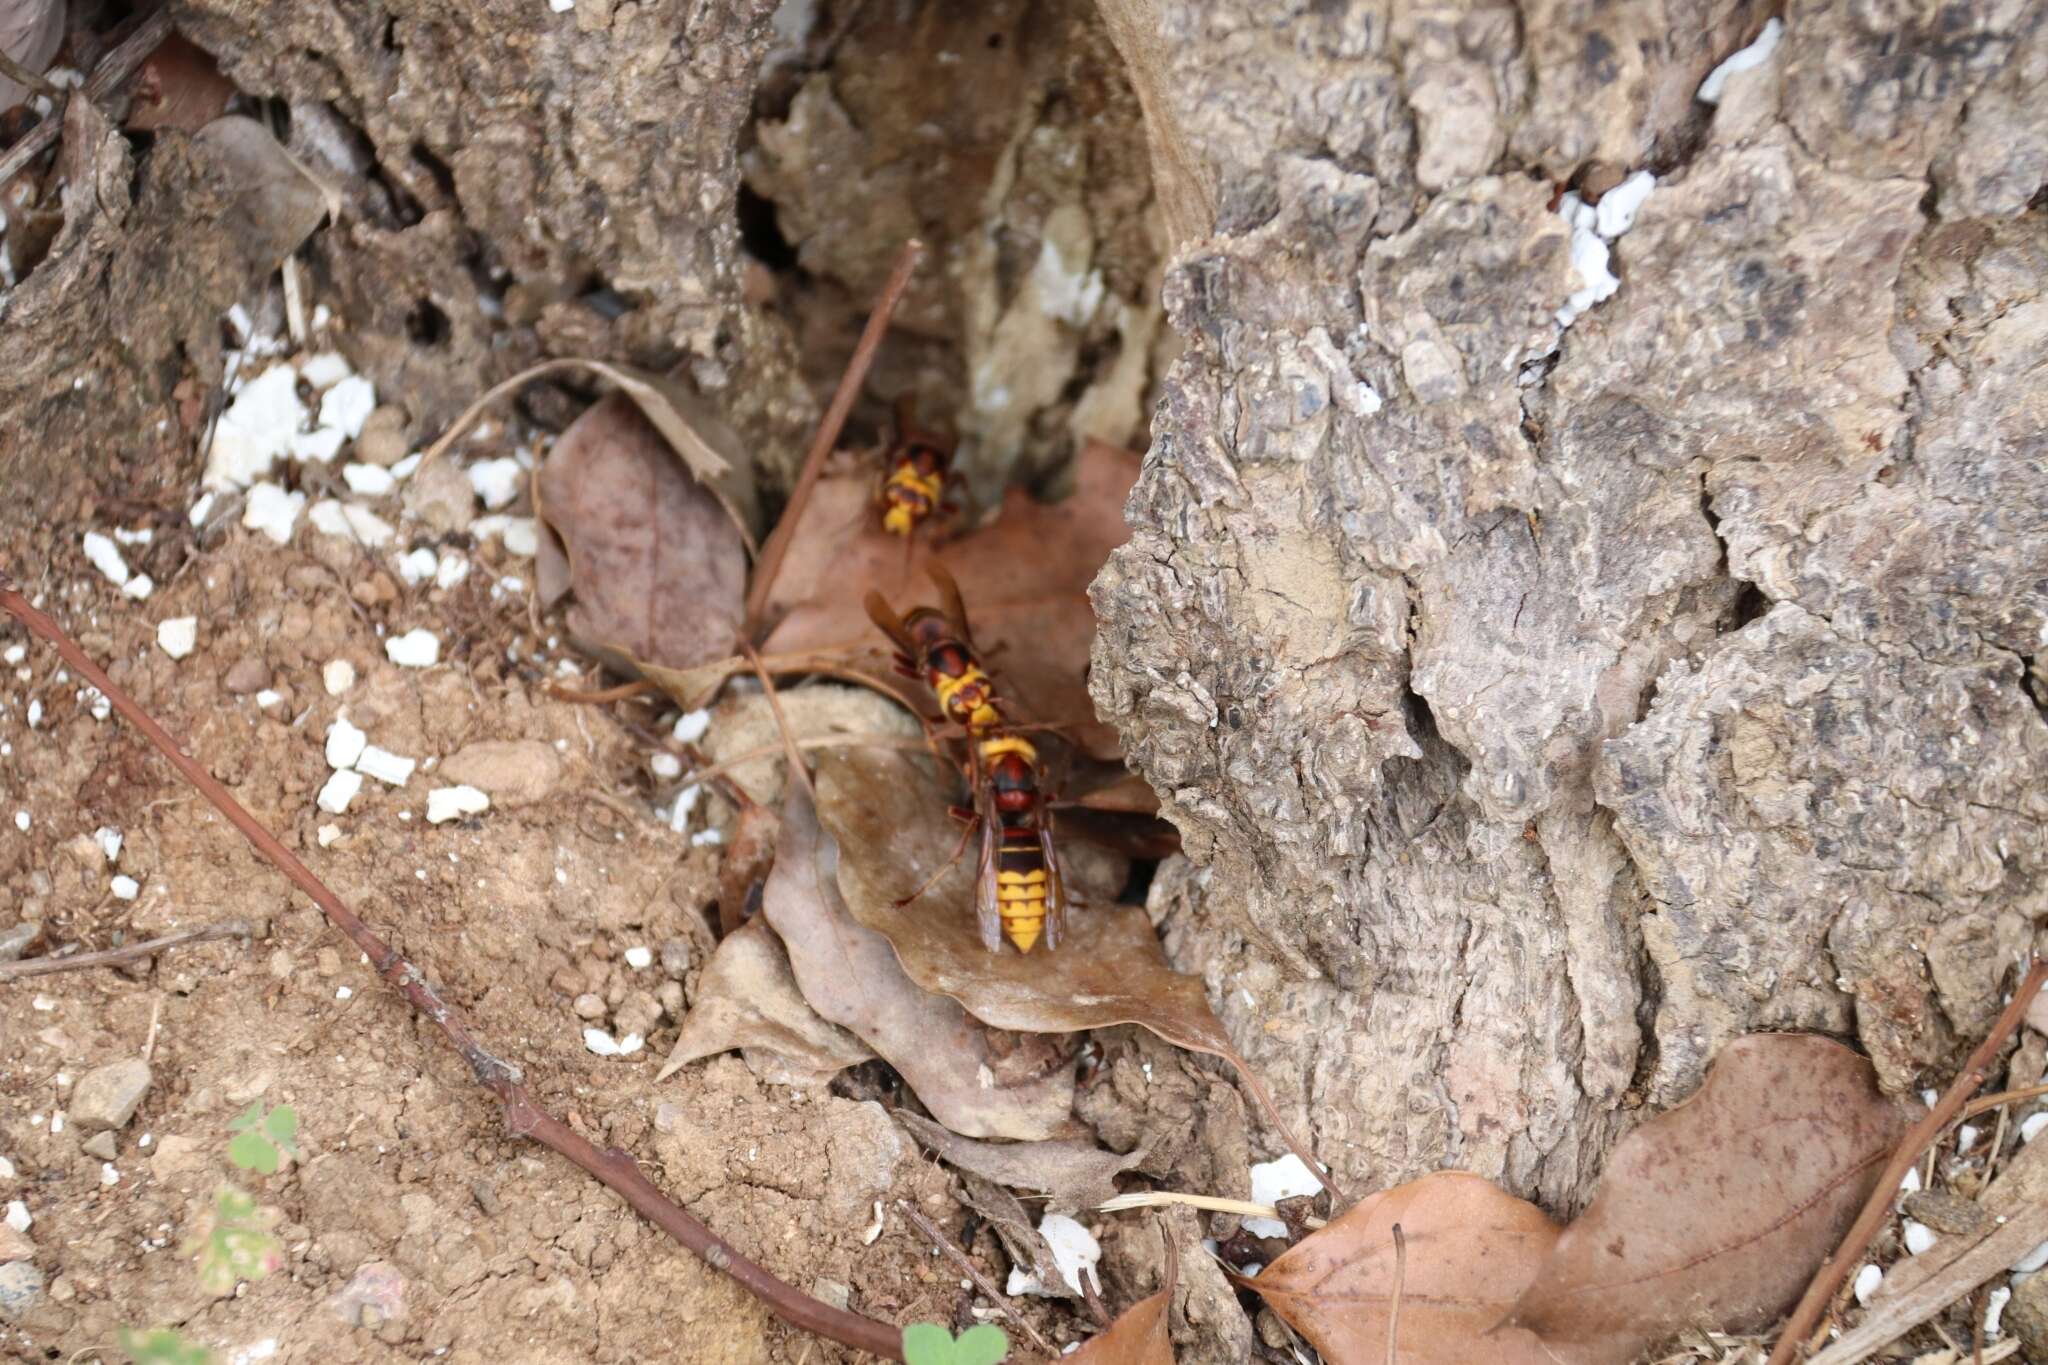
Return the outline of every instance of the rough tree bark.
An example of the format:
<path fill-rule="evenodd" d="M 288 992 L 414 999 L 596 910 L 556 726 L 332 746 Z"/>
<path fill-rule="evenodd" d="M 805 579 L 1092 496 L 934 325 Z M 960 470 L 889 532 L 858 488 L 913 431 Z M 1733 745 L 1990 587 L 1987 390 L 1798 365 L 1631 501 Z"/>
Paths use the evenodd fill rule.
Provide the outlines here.
<path fill-rule="evenodd" d="M 1136 535 L 1098 578 L 1094 691 L 1207 873 L 1176 884 L 1168 939 L 1181 964 L 1205 972 L 1234 1032 L 1353 1188 L 1456 1165 L 1570 1210 L 1633 1107 L 1681 1099 L 1724 1041 L 1750 1028 L 1817 1028 L 1861 1037 L 1889 1088 L 1909 1087 L 1988 1023 L 2042 912 L 2048 746 L 2039 658 L 2048 622 L 2048 331 L 2043 10 L 2016 2 L 1939 9 L 1794 2 L 1771 60 L 1731 81 L 1718 111 L 1692 98 L 1703 76 L 1761 29 L 1766 7 L 1716 0 L 1621 7 L 1543 0 L 1513 8 L 1299 5 L 1103 0 L 1141 98 L 1174 247 L 1165 300 L 1189 347 L 1173 369 L 1130 513 Z M 1552 314 L 1580 284 L 1554 197 L 1567 181 L 1595 192 L 1642 168 L 1660 180 L 1613 256 L 1622 287 L 1560 335 Z"/>

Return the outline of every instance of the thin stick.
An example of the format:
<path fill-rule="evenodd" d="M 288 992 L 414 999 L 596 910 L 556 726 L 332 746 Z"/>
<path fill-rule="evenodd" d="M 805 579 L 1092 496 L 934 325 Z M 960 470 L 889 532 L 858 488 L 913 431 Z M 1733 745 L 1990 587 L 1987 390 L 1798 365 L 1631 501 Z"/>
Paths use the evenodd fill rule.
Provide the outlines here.
<path fill-rule="evenodd" d="M 786 751 L 792 779 L 799 780 L 815 804 L 816 790 L 808 769 L 804 764 L 796 744 L 796 736 L 781 702 L 778 690 L 760 655 L 745 637 L 741 636 L 737 642 L 760 682 Z"/>
<path fill-rule="evenodd" d="M 2048 1094 L 2048 1083 L 1998 1093 L 1975 1100 L 1965 1107 L 1957 1117 L 1959 1121 L 1972 1118 L 1980 1114 L 2004 1105 L 2034 1099 Z"/>
<path fill-rule="evenodd" d="M 908 1200 L 900 1199 L 896 1203 L 900 1212 L 975 1284 L 982 1294 L 1042 1352 L 1056 1360 L 1060 1353 L 1024 1319 L 956 1244 Z"/>
<path fill-rule="evenodd" d="M 23 978 L 119 964 L 150 956 L 164 949 L 181 945 L 233 937 L 247 939 L 251 934 L 250 926 L 244 920 L 232 919 L 221 923 L 177 931 L 160 937 L 117 948 L 61 957 L 49 955 L 0 965 L 0 984 Z"/>
<path fill-rule="evenodd" d="M 141 1055 L 146 1063 L 152 1060 L 154 1048 L 158 1037 L 163 1001 L 162 991 L 154 991 L 152 995 L 150 1019 Z"/>
<path fill-rule="evenodd" d="M 1395 1274 L 1390 1303 L 1386 1356 L 1386 1365 L 1398 1365 L 1398 1329 L 1405 1279 L 1406 1261 L 1405 1236 L 1400 1223 L 1394 1223 L 1391 1230 L 1395 1251 Z"/>
<path fill-rule="evenodd" d="M 1819 1324 L 1834 1293 L 1860 1259 L 1889 1214 L 1903 1178 L 1987 1078 L 2000 1050 L 2022 1021 L 2027 1008 L 2048 977 L 2048 961 L 2035 961 L 1985 1039 L 1970 1055 L 1965 1066 L 1935 1106 L 1907 1135 L 1885 1168 L 1864 1207 L 1835 1253 L 1821 1265 L 1782 1331 L 1766 1365 L 1790 1365 Z"/>
<path fill-rule="evenodd" d="M 53 100 L 61 96 L 60 88 L 41 75 L 28 69 L 6 53 L 4 49 L 0 49 L 0 74 Z"/>
<path fill-rule="evenodd" d="M 1178 1204 L 1202 1210 L 1287 1221 L 1281 1211 L 1272 1206 L 1251 1201 L 1170 1191 L 1140 1191 L 1116 1196 L 1095 1207 L 1101 1212 L 1119 1212 L 1145 1207 Z M 1313 1230 L 1326 1226 L 1326 1220 L 1312 1216 L 1301 1220 L 1303 1227 Z"/>
<path fill-rule="evenodd" d="M 905 243 L 871 313 L 814 437 L 786 506 L 756 562 L 745 605 L 745 633 L 751 638 L 759 634 L 766 602 L 794 536 L 795 530 L 827 458 L 835 445 L 898 304 L 924 249 L 915 237 Z"/>
<path fill-rule="evenodd" d="M 824 1303 L 790 1286 L 744 1255 L 661 1193 L 622 1148 L 599 1149 L 558 1119 L 538 1108 L 523 1084 L 521 1071 L 483 1046 L 468 1021 L 412 963 L 377 936 L 356 914 L 233 798 L 229 792 L 90 658 L 51 617 L 33 607 L 0 571 L 0 607 L 45 640 L 129 722 L 137 727 L 255 848 L 321 909 L 329 921 L 369 958 L 379 974 L 440 1030 L 479 1083 L 501 1100 L 506 1128 L 513 1136 L 530 1137 L 563 1156 L 624 1197 L 635 1210 L 714 1268 L 725 1272 L 789 1324 L 889 1360 L 902 1361 L 901 1334 L 898 1328 Z"/>
<path fill-rule="evenodd" d="M 166 8 L 160 8 L 102 58 L 89 80 L 72 97 L 82 94 L 95 103 L 112 92 L 174 31 Z M 0 159 L 0 185 L 5 183 L 57 139 L 65 121 L 61 111 L 54 111 L 30 131 Z"/>
<path fill-rule="evenodd" d="M 658 691 L 654 683 L 641 679 L 608 688 L 590 691 L 571 689 L 551 680 L 545 689 L 555 699 L 578 704 L 607 704 Z"/>

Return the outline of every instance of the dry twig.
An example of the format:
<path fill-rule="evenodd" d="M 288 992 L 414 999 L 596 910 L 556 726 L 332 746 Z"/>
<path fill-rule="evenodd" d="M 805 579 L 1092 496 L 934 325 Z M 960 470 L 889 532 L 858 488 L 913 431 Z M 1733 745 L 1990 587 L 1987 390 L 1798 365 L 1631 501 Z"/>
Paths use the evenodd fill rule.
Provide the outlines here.
<path fill-rule="evenodd" d="M 130 723 L 137 727 L 263 855 L 320 908 L 330 922 L 367 956 L 377 972 L 442 1032 L 478 1082 L 501 1100 L 506 1128 L 513 1136 L 530 1137 L 563 1156 L 621 1195 L 636 1211 L 713 1267 L 729 1275 L 791 1325 L 890 1360 L 902 1361 L 900 1330 L 892 1326 L 824 1303 L 791 1286 L 745 1256 L 670 1199 L 643 1174 L 631 1156 L 620 1148 L 602 1150 L 533 1102 L 518 1068 L 494 1054 L 477 1037 L 470 1022 L 413 964 L 384 941 L 261 824 L 154 719 L 120 688 L 51 617 L 33 607 L 0 571 L 0 607 L 45 640 Z"/>
<path fill-rule="evenodd" d="M 958 1268 L 971 1279 L 984 1296 L 1040 1350 L 1050 1358 L 1057 1359 L 1060 1353 L 1029 1324 L 955 1243 L 908 1200 L 898 1199 L 898 1209 Z"/>
<path fill-rule="evenodd" d="M 73 92 L 72 97 L 82 96 L 96 103 L 107 96 L 139 66 L 174 31 L 166 9 L 160 8 L 146 19 L 104 57 L 84 85 Z M 57 139 L 65 120 L 61 110 L 56 110 L 24 135 L 20 142 L 0 157 L 0 185 L 5 183 Z"/>
<path fill-rule="evenodd" d="M 250 938 L 251 930 L 246 921 L 236 919 L 184 930 L 118 948 L 66 956 L 45 956 L 0 965 L 0 984 L 19 979 L 53 973 L 115 965 L 150 956 L 165 949 L 186 944 L 230 938 Z"/>
<path fill-rule="evenodd" d="M 914 238 L 905 243 L 857 343 L 847 367 L 819 425 L 786 506 L 757 560 L 746 600 L 745 633 L 750 637 L 758 636 L 768 596 L 794 536 L 795 530 L 828 456 L 835 445 L 904 291 L 923 251 L 923 244 Z"/>
<path fill-rule="evenodd" d="M 1819 1325 L 1833 1295 L 1859 1261 L 1898 1198 L 1900 1182 L 1988 1076 L 2000 1050 L 2020 1024 L 2031 1001 L 2048 979 L 2048 962 L 2035 961 L 1992 1028 L 1932 1110 L 1906 1135 L 1837 1251 L 1819 1268 L 1781 1333 L 1766 1365 L 1790 1365 Z"/>
<path fill-rule="evenodd" d="M 1395 1274 L 1390 1303 L 1386 1355 L 1386 1365 L 1398 1365 L 1398 1328 L 1405 1280 L 1406 1262 L 1405 1235 L 1400 1224 L 1396 1223 L 1390 1228 L 1395 1251 Z"/>

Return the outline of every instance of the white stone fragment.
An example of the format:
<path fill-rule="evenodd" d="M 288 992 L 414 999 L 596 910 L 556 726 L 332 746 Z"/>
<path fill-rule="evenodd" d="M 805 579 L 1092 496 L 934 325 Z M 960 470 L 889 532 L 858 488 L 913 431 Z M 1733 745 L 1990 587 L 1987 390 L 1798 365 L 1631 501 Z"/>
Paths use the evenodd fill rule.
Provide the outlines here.
<path fill-rule="evenodd" d="M 2022 1142 L 2030 1143 L 2041 1134 L 2044 1129 L 2048 1129 L 2048 1111 L 2042 1111 L 2030 1115 L 2022 1121 L 2019 1131 Z"/>
<path fill-rule="evenodd" d="M 289 451 L 294 437 L 305 423 L 306 409 L 297 392 L 297 373 L 288 365 L 275 365 L 244 384 L 216 423 L 201 486 L 217 491 L 250 485 L 270 471 L 277 459 Z"/>
<path fill-rule="evenodd" d="M 181 659 L 191 654 L 196 646 L 197 622 L 192 615 L 165 620 L 158 625 L 157 641 L 161 649 L 173 659 Z"/>
<path fill-rule="evenodd" d="M 333 460 L 346 440 L 346 434 L 339 427 L 319 426 L 312 430 L 295 434 L 291 444 L 290 453 L 294 459 L 325 464 Z"/>
<path fill-rule="evenodd" d="M 325 848 L 330 847 L 342 837 L 342 831 L 338 825 L 331 823 L 320 825 L 316 833 L 316 838 L 320 847 Z"/>
<path fill-rule="evenodd" d="M 303 359 L 299 365 L 299 374 L 314 389 L 326 389 L 348 377 L 353 371 L 346 358 L 335 352 L 323 352 Z"/>
<path fill-rule="evenodd" d="M 1929 1226 L 1908 1218 L 1904 1223 L 1902 1240 L 1908 1252 L 1916 1256 L 1921 1255 L 1932 1249 L 1938 1239 L 1938 1235 Z"/>
<path fill-rule="evenodd" d="M 7 647 L 0 657 L 9 666 L 18 666 L 25 660 L 27 652 L 26 646 L 20 643 L 15 643 Z"/>
<path fill-rule="evenodd" d="M 238 340 L 246 345 L 253 335 L 253 323 L 244 306 L 236 302 L 226 311 L 225 318 L 234 329 Z"/>
<path fill-rule="evenodd" d="M 693 783 L 683 788 L 677 795 L 669 816 L 669 823 L 672 830 L 680 832 L 686 828 L 691 813 L 701 796 L 702 790 L 701 785 Z"/>
<path fill-rule="evenodd" d="M 320 425 L 338 427 L 352 440 L 359 436 L 365 422 L 376 406 L 375 387 L 367 377 L 352 375 L 337 383 L 323 395 L 318 420 Z"/>
<path fill-rule="evenodd" d="M 644 1045 L 644 1038 L 639 1033 L 628 1033 L 618 1041 L 618 1055 L 622 1057 L 631 1056 L 641 1051 Z"/>
<path fill-rule="evenodd" d="M 573 10 L 576 0 L 548 0 L 549 9 L 555 13 L 565 13 Z"/>
<path fill-rule="evenodd" d="M 286 544 L 291 540 L 296 521 L 307 500 L 304 492 L 288 491 L 274 482 L 263 481 L 250 488 L 244 508 L 242 523 L 244 527 L 262 532 L 278 544 Z"/>
<path fill-rule="evenodd" d="M 146 600 L 154 590 L 155 583 L 149 574 L 135 574 L 122 588 L 123 595 L 135 600 Z"/>
<path fill-rule="evenodd" d="M 421 547 L 395 557 L 394 567 L 401 580 L 411 586 L 416 586 L 436 576 L 439 566 L 438 557 L 431 548 Z"/>
<path fill-rule="evenodd" d="M 319 809 L 331 814 L 345 813 L 353 799 L 360 791 L 363 779 L 359 773 L 347 770 L 333 772 L 318 795 L 316 802 Z"/>
<path fill-rule="evenodd" d="M 12 1161 L 4 1157 L 0 1157 L 0 1180 L 11 1180 L 16 1178 L 17 1172 Z"/>
<path fill-rule="evenodd" d="M 1756 68 L 1768 59 L 1783 34 L 1784 26 L 1780 19 L 1773 17 L 1766 22 L 1758 36 L 1751 44 L 1731 55 L 1709 73 L 1698 88 L 1696 99 L 1710 105 L 1718 105 L 1729 78 L 1740 72 Z"/>
<path fill-rule="evenodd" d="M 1101 1254 L 1100 1245 L 1084 1226 L 1067 1215 L 1048 1213 L 1040 1221 L 1039 1230 L 1052 1252 L 1056 1266 L 1063 1280 L 1076 1293 L 1082 1292 L 1081 1276 L 1085 1272 L 1099 1290 L 1099 1278 L 1095 1270 Z M 1047 1291 L 1037 1278 L 1020 1269 L 1012 1268 L 1006 1287 L 1007 1294 L 1048 1296 Z"/>
<path fill-rule="evenodd" d="M 26 710 L 26 718 L 28 726 L 32 729 L 39 727 L 44 711 L 43 703 L 39 698 L 31 699 Z M 28 670 L 21 670 L 24 678 L 28 677 Z"/>
<path fill-rule="evenodd" d="M 17 1199 L 8 1202 L 4 1220 L 7 1226 L 18 1232 L 25 1233 L 32 1227 L 33 1219 L 24 1201 Z"/>
<path fill-rule="evenodd" d="M 14 817 L 14 823 L 19 831 L 25 833 L 32 827 L 32 818 L 29 812 L 25 810 L 18 810 Z"/>
<path fill-rule="evenodd" d="M 711 717 L 709 709 L 699 709 L 679 715 L 672 728 L 672 737 L 681 743 L 695 743 L 707 732 Z"/>
<path fill-rule="evenodd" d="M 462 555 L 451 552 L 441 556 L 439 564 L 434 576 L 434 581 L 437 588 L 444 590 L 452 589 L 468 577 L 471 567 L 470 562 Z"/>
<path fill-rule="evenodd" d="M 1250 1170 L 1253 1203 L 1276 1205 L 1283 1199 L 1314 1194 L 1321 1189 L 1320 1183 L 1299 1156 L 1290 1153 L 1274 1161 L 1254 1164 Z M 1243 1219 L 1242 1224 L 1252 1235 L 1262 1237 L 1283 1237 L 1287 1235 L 1287 1226 L 1279 1220 L 1253 1217 Z"/>
<path fill-rule="evenodd" d="M 111 1162 L 103 1162 L 101 1167 L 100 1178 L 101 1187 L 109 1187 L 119 1184 L 120 1174 L 117 1168 Z"/>
<path fill-rule="evenodd" d="M 210 515 L 217 499 L 217 493 L 209 491 L 196 500 L 188 512 L 188 522 L 195 527 L 202 526 Z"/>
<path fill-rule="evenodd" d="M 346 715 L 340 715 L 328 726 L 324 750 L 325 758 L 330 768 L 337 770 L 353 768 L 362 755 L 368 744 L 366 733 L 347 719 Z"/>
<path fill-rule="evenodd" d="M 115 542 L 99 532 L 89 530 L 82 538 L 83 549 L 87 558 L 99 572 L 118 587 L 129 583 L 131 571 Z"/>
<path fill-rule="evenodd" d="M 1646 169 L 1636 172 L 1602 196 L 1596 208 L 1596 231 L 1600 237 L 1611 240 L 1627 232 L 1634 224 L 1642 206 L 1656 185 L 1656 177 Z"/>
<path fill-rule="evenodd" d="M 120 830 L 109 826 L 103 826 L 95 830 L 93 837 L 110 865 L 117 861 L 123 845 L 123 836 Z"/>
<path fill-rule="evenodd" d="M 653 958 L 652 950 L 645 946 L 635 946 L 627 949 L 624 954 L 625 960 L 629 966 L 636 970 L 644 970 L 652 964 Z"/>
<path fill-rule="evenodd" d="M 523 483 L 524 472 L 516 460 L 509 456 L 475 462 L 468 467 L 467 473 L 470 483 L 487 508 L 495 511 L 506 507 L 516 499 Z"/>
<path fill-rule="evenodd" d="M 428 629 L 419 627 L 386 641 L 385 648 L 390 661 L 402 667 L 423 668 L 432 666 L 440 660 L 440 643 L 438 637 Z"/>
<path fill-rule="evenodd" d="M 266 688 L 260 690 L 255 694 L 254 699 L 259 708 L 268 709 L 277 705 L 283 700 L 282 694 L 274 689 Z"/>
<path fill-rule="evenodd" d="M 1999 1286 L 1992 1289 L 1988 1296 L 1984 1319 L 1984 1333 L 1987 1338 L 1996 1338 L 2002 1334 L 2002 1314 L 2012 1295 L 2012 1289 L 2007 1286 Z"/>
<path fill-rule="evenodd" d="M 329 696 L 344 695 L 356 682 L 356 672 L 352 663 L 345 659 L 338 658 L 329 661 L 323 666 L 322 673 L 323 687 Z"/>
<path fill-rule="evenodd" d="M 134 878 L 123 874 L 111 878 L 110 889 L 115 898 L 125 901 L 134 901 L 139 894 L 139 884 Z"/>
<path fill-rule="evenodd" d="M 1858 1271 L 1853 1284 L 1853 1293 L 1859 1305 L 1867 1306 L 1883 1279 L 1883 1270 L 1875 1264 L 1866 1264 Z"/>
<path fill-rule="evenodd" d="M 1957 1130 L 1956 1155 L 1966 1155 L 1974 1146 L 1981 1133 L 1977 1126 L 1963 1123 Z"/>
<path fill-rule="evenodd" d="M 390 470 L 379 466 L 356 462 L 344 465 L 342 469 L 343 478 L 353 492 L 366 497 L 379 497 L 389 493 L 395 488 L 397 480 Z"/>
<path fill-rule="evenodd" d="M 2038 1271 L 2048 1264 L 2048 1242 L 2043 1242 L 2014 1264 L 2011 1268 L 2015 1273 L 2030 1274 Z"/>
<path fill-rule="evenodd" d="M 426 810 L 429 823 L 437 824 L 481 813 L 489 808 L 490 802 L 488 795 L 476 787 L 464 784 L 458 786 L 435 788 L 428 793 Z"/>
<path fill-rule="evenodd" d="M 650 768 L 654 775 L 665 780 L 671 780 L 681 775 L 682 765 L 680 758 L 663 750 L 652 755 L 650 759 Z"/>
<path fill-rule="evenodd" d="M 390 752 L 375 745 L 368 745 L 357 760 L 355 766 L 357 772 L 377 779 L 391 786 L 404 787 L 417 766 L 417 760 Z"/>
<path fill-rule="evenodd" d="M 422 462 L 423 456 L 421 452 L 414 451 L 391 465 L 391 472 L 395 478 L 402 481 L 410 477 L 417 469 Z"/>
<path fill-rule="evenodd" d="M 1908 1169 L 1906 1174 L 1901 1180 L 1899 1189 L 1902 1195 L 1916 1193 L 1923 1188 L 1921 1177 L 1917 1166 Z"/>
<path fill-rule="evenodd" d="M 716 828 L 707 828 L 691 836 L 691 843 L 692 847 L 716 846 L 722 844 L 722 832 Z"/>
<path fill-rule="evenodd" d="M 587 1050 L 598 1056 L 609 1057 L 620 1055 L 620 1045 L 607 1030 L 593 1026 L 583 1028 L 583 1039 Z"/>

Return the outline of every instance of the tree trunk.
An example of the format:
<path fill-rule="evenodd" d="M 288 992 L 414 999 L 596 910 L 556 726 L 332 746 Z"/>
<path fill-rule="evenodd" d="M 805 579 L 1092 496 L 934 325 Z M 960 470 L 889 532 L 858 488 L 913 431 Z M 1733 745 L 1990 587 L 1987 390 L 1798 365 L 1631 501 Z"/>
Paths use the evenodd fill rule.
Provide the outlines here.
<path fill-rule="evenodd" d="M 2043 10 L 2019 2 L 1885 14 L 1836 3 L 1790 5 L 1781 43 L 1712 107 L 1693 98 L 1709 71 L 1759 32 L 1766 7 L 1726 1 L 1419 10 L 1303 5 L 1282 21 L 1243 1 L 1102 0 L 1147 112 L 1155 175 L 1175 240 L 1164 296 L 1187 349 L 1172 369 L 1130 515 L 1136 534 L 1098 578 L 1094 693 L 1206 872 L 1166 889 L 1170 949 L 1207 980 L 1235 1035 L 1353 1189 L 1453 1165 L 1568 1210 L 1579 1204 L 1632 1111 L 1682 1099 L 1724 1042 L 1749 1029 L 1811 1028 L 1860 1037 L 1892 1090 L 1938 1075 L 1989 1022 L 2044 909 L 2048 751 L 2037 658 L 2048 627 L 2047 232 L 2034 198 L 2048 161 Z M 1558 327 L 1598 235 L 1559 214 L 1645 168 L 1658 182 L 1611 256 L 1620 290 Z"/>

